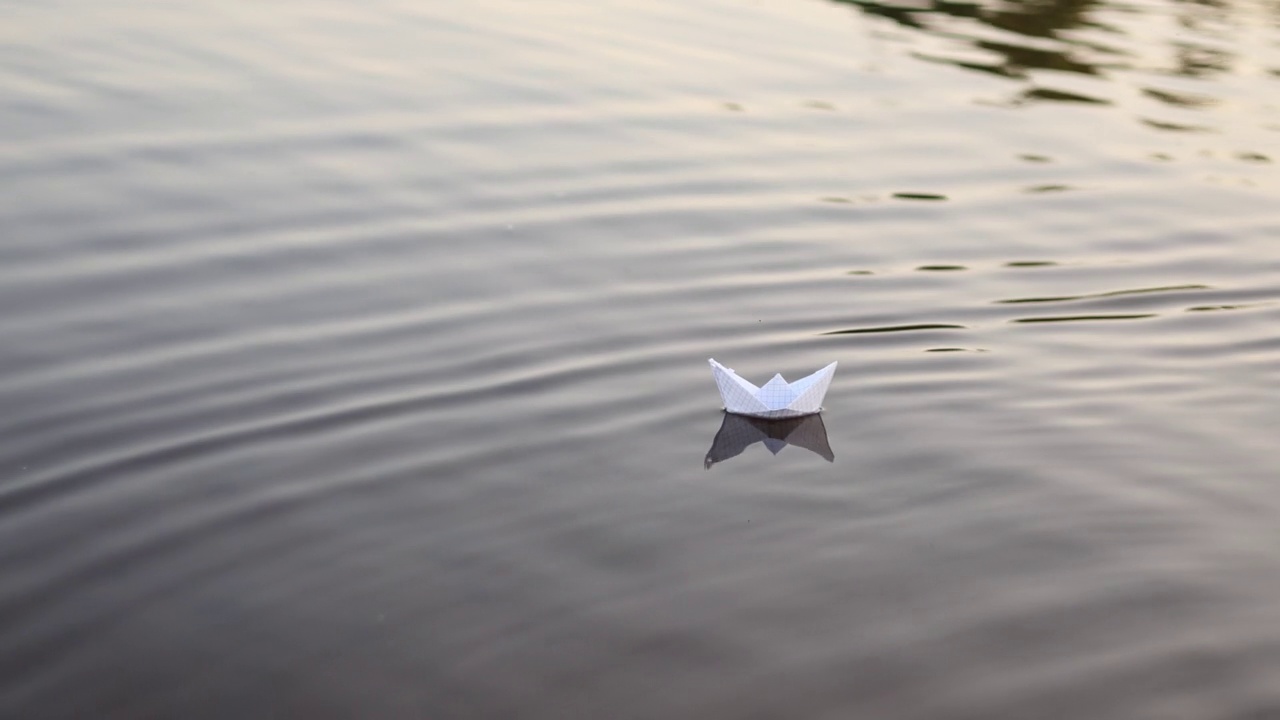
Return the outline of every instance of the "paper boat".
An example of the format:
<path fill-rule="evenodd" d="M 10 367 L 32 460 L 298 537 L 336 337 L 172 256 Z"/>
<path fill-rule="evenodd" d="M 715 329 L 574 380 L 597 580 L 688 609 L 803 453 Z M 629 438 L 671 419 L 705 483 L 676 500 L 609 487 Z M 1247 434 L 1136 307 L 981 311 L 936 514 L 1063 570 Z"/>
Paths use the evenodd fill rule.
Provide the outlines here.
<path fill-rule="evenodd" d="M 709 469 L 715 464 L 739 455 L 756 442 L 763 443 L 770 453 L 776 455 L 789 444 L 807 449 L 830 462 L 834 462 L 834 454 L 830 446 L 826 429 L 821 414 L 812 414 L 802 417 L 772 420 L 729 413 L 725 413 L 723 421 L 705 458 L 704 466 Z"/>
<path fill-rule="evenodd" d="M 812 374 L 799 380 L 789 383 L 778 373 L 764 385 L 759 387 L 740 377 L 732 370 L 710 358 L 711 368 L 727 412 L 756 417 L 777 419 L 803 416 L 820 412 L 822 403 L 837 366 L 836 361 Z"/>

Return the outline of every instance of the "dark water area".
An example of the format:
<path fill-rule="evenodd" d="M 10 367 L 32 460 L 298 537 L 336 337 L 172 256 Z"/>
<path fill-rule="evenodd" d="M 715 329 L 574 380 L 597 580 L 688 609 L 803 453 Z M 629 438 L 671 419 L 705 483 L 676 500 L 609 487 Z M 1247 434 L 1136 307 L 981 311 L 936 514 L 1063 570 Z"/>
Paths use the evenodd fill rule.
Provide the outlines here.
<path fill-rule="evenodd" d="M 1280 11 L 1275 1 L 1025 2 L 735 0 L 221 3 L 4 2 L 0 66 L 0 718 L 999 718 L 1280 718 Z M 840 363 L 821 417 L 774 426 L 723 415 L 706 360 L 712 356 L 756 382 Z"/>

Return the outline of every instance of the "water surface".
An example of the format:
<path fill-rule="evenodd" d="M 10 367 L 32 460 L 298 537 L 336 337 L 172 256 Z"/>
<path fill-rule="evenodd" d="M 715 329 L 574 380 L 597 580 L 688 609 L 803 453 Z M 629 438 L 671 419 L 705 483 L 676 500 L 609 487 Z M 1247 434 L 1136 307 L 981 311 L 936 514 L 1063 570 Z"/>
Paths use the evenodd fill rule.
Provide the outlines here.
<path fill-rule="evenodd" d="M 1280 331 L 1280 6 L 1263 0 L 1010 3 L 673 0 L 424 2 L 103 3 L 9 2 L 0 42 L 0 716 L 28 718 L 511 718 L 1259 718 L 1280 714 Z M 721 414 L 707 357 L 759 381 L 841 363 L 819 423 L 763 430 Z"/>

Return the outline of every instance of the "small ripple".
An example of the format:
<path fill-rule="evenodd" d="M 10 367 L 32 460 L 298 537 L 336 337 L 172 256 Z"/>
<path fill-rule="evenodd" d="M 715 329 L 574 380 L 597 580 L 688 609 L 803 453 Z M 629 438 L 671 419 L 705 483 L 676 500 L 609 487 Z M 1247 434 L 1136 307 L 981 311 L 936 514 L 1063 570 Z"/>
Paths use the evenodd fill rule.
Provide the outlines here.
<path fill-rule="evenodd" d="M 896 192 L 891 195 L 897 199 L 924 201 L 942 201 L 948 199 L 946 195 L 933 193 L 913 192 Z"/>
<path fill-rule="evenodd" d="M 945 329 L 967 329 L 965 325 L 937 323 L 914 324 L 847 329 L 820 333 L 824 335 L 837 335 L 904 332 Z"/>
<path fill-rule="evenodd" d="M 1141 314 L 1106 314 L 1063 316 L 1049 316 L 1013 319 L 1009 322 L 1017 323 L 1045 323 L 1068 322 L 1104 321 L 1117 320 L 1132 320 L 1159 317 L 1154 313 L 1145 313 Z"/>
<path fill-rule="evenodd" d="M 1214 132 L 1213 128 L 1205 126 L 1177 123 L 1166 121 L 1162 121 L 1146 118 L 1140 118 L 1140 121 L 1144 124 L 1155 129 L 1164 131 L 1190 133 L 1209 133 Z"/>
<path fill-rule="evenodd" d="M 1098 293 L 1063 296 L 1018 298 L 994 301 L 998 304 L 1021 304 L 1066 302 L 1093 299 L 1192 290 L 1209 290 L 1210 286 L 1199 284 L 1181 285 L 1123 290 Z"/>
<path fill-rule="evenodd" d="M 1195 306 L 1186 308 L 1186 312 L 1199 312 L 1222 311 L 1247 309 L 1266 306 L 1268 303 L 1249 303 L 1247 304 L 1232 304 L 1210 305 Z"/>
<path fill-rule="evenodd" d="M 1165 103 L 1176 107 L 1196 109 L 1209 107 L 1218 103 L 1217 99 L 1203 95 L 1152 88 L 1143 88 L 1142 92 L 1148 96 Z"/>
<path fill-rule="evenodd" d="M 1111 105 L 1112 101 L 1079 93 L 1056 89 L 1042 87 L 1027 90 L 1020 94 L 1014 102 L 1044 101 L 1096 105 Z"/>

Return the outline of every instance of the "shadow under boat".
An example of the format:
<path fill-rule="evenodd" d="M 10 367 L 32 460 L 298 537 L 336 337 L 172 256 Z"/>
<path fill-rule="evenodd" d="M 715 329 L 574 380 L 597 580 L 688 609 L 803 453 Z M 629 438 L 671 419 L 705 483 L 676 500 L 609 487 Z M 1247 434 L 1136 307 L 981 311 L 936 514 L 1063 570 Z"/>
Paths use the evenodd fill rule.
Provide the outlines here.
<path fill-rule="evenodd" d="M 829 444 L 827 432 L 821 414 L 814 414 L 801 417 L 781 419 L 766 419 L 725 412 L 722 423 L 705 458 L 705 466 L 708 470 L 712 465 L 740 455 L 750 446 L 761 441 L 774 456 L 788 445 L 796 445 L 817 454 L 830 462 L 834 462 L 834 454 Z"/>

